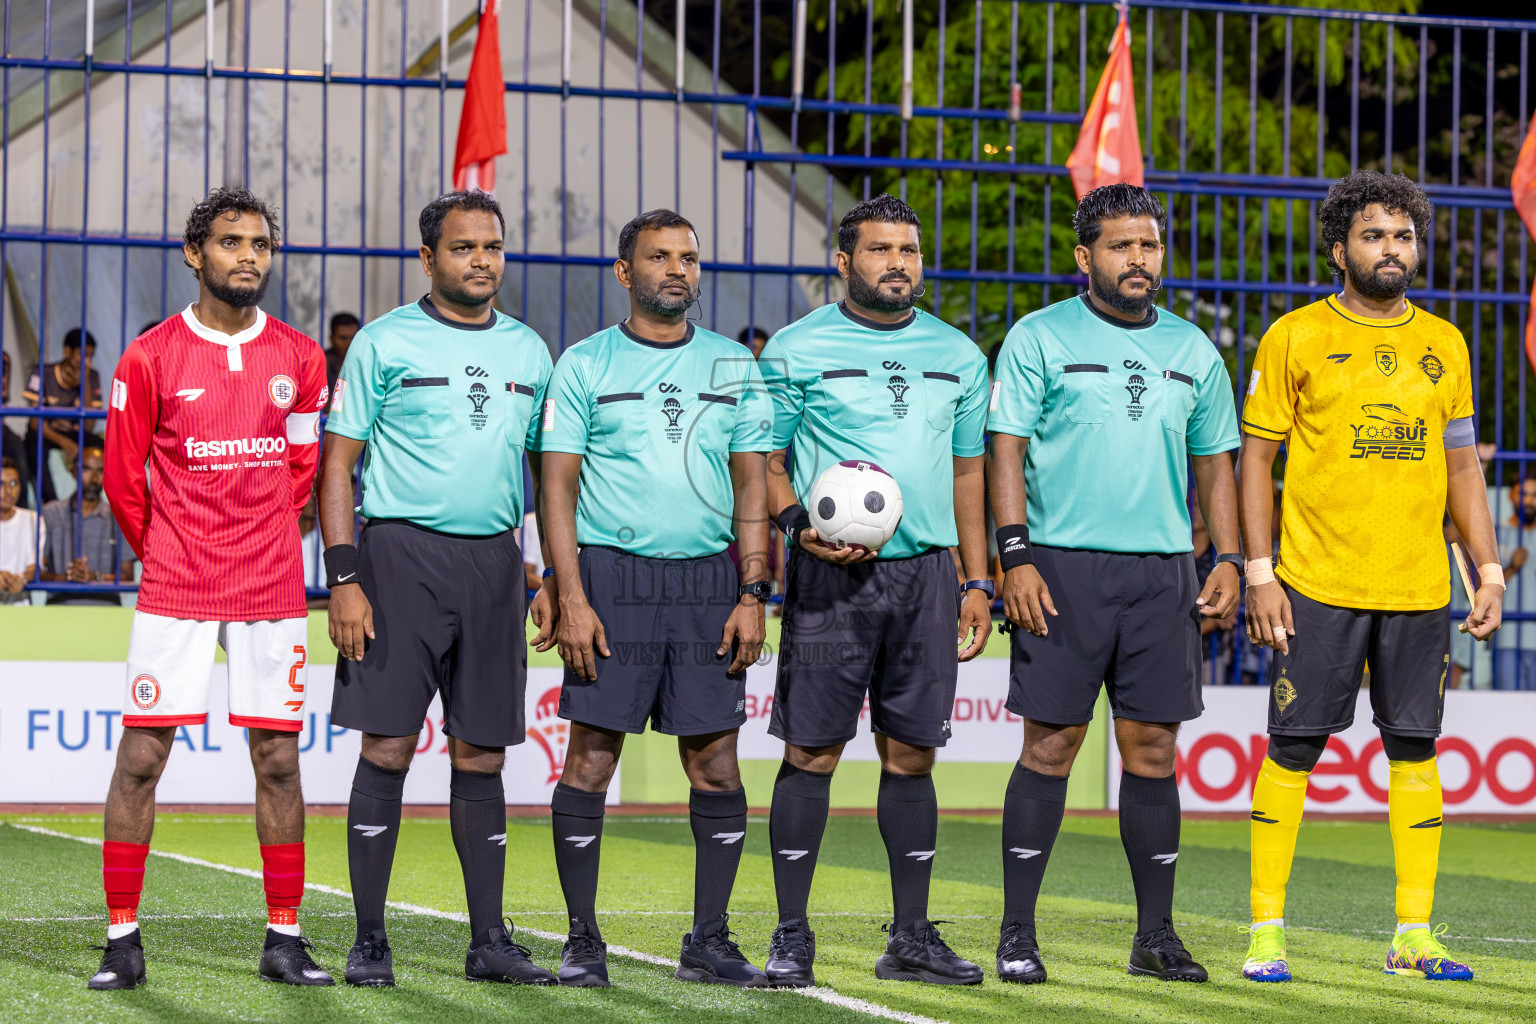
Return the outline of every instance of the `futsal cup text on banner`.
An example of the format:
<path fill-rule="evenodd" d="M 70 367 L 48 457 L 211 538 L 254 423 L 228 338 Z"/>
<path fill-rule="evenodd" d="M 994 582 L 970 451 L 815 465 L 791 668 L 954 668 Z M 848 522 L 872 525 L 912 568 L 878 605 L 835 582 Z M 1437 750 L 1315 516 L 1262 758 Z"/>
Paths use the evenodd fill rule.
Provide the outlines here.
<path fill-rule="evenodd" d="M 1536 692 L 1449 691 L 1446 695 L 1444 730 L 1438 741 L 1438 768 L 1444 787 L 1445 813 L 1527 814 L 1536 812 L 1536 745 L 1530 738 L 1529 724 L 1536 715 Z M 1176 771 L 1183 810 L 1250 812 L 1253 786 L 1269 742 L 1265 726 L 1269 691 L 1263 687 L 1206 687 L 1204 715 L 1180 728 Z M 1386 812 L 1388 768 L 1378 729 L 1373 726 L 1368 693 L 1361 691 L 1352 727 L 1334 736 L 1309 780 L 1306 811 Z M 1109 807 L 1117 807 L 1118 752 L 1110 744 Z"/>
<path fill-rule="evenodd" d="M 25 688 L 34 697 L 0 711 L 0 757 L 7 768 L 0 775 L 0 803 L 99 803 L 104 800 L 122 733 L 121 712 L 125 667 L 121 662 L 4 662 L 7 679 L 47 680 L 47 684 Z M 226 667 L 214 665 L 207 724 L 176 728 L 170 759 L 156 795 L 160 803 L 250 804 L 255 796 L 245 731 L 228 723 Z M 561 671 L 548 668 L 530 669 L 525 700 L 525 742 L 508 750 L 503 782 L 509 805 L 547 805 L 564 766 L 570 724 L 557 716 Z M 322 664 L 309 667 L 304 727 L 299 737 L 301 777 L 307 803 L 346 804 L 349 798 L 360 745 L 360 733 L 329 723 L 334 667 Z M 447 804 L 450 769 L 439 699 L 432 700 L 403 794 L 407 804 Z M 607 800 L 617 804 L 621 778 L 616 775 Z"/>

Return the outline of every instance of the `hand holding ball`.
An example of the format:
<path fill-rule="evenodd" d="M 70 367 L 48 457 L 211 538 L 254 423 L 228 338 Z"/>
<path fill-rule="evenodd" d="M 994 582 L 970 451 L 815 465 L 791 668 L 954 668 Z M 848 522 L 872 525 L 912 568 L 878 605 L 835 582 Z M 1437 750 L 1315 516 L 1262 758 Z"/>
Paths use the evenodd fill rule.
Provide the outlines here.
<path fill-rule="evenodd" d="M 903 512 L 903 502 L 900 489 L 894 478 L 872 462 L 846 461 L 829 468 L 819 478 L 808 496 L 807 506 L 812 526 L 820 540 L 833 547 L 875 552 L 890 540 L 898 528 Z"/>

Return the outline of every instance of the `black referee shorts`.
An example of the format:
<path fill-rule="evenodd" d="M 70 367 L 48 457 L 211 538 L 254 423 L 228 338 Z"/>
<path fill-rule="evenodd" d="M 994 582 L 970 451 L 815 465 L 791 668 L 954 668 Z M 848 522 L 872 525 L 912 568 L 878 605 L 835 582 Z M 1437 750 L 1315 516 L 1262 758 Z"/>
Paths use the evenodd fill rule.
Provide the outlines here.
<path fill-rule="evenodd" d="M 960 596 L 953 557 L 942 547 L 914 557 L 837 566 L 796 548 L 789 556 L 776 688 L 769 734 L 806 748 L 838 745 L 854 738 L 867 705 L 873 731 L 914 747 L 940 747 L 949 740 L 958 673 L 957 636 Z"/>
<path fill-rule="evenodd" d="M 608 547 L 586 546 L 579 552 L 579 572 L 588 601 L 602 623 L 611 657 L 597 657 L 596 679 L 588 682 L 566 668 L 559 706 L 560 717 L 589 726 L 628 733 L 644 733 L 648 721 L 656 732 L 678 736 L 700 736 L 737 729 L 745 722 L 745 672 L 728 672 L 737 650 L 734 643 L 724 656 L 716 654 L 728 619 L 738 603 L 739 572 L 724 551 L 700 558 L 665 559 L 642 557 Z"/>
<path fill-rule="evenodd" d="M 479 747 L 509 747 L 525 741 L 524 698 L 527 669 L 525 626 L 526 587 L 522 555 L 512 531 L 481 538 L 444 534 L 400 520 L 372 520 L 360 541 L 360 581 L 372 608 L 376 639 L 368 642 L 360 663 L 338 657 L 331 722 L 379 736 L 404 736 L 419 733 L 434 694 L 441 693 L 445 733 Z"/>
<path fill-rule="evenodd" d="M 1157 723 L 1195 720 L 1204 711 L 1199 674 L 1200 642 L 1196 601 L 1200 591 L 1191 554 L 1132 554 L 1034 546 L 1035 564 L 1046 584 L 1059 615 L 1047 618 L 1048 634 L 1041 638 L 1019 627 L 1012 631 L 1008 711 L 1038 722 L 1066 725 L 1089 723 L 1101 685 L 1107 689 L 1111 711 L 1118 718 Z"/>
<path fill-rule="evenodd" d="M 1369 694 L 1376 728 L 1406 737 L 1437 737 L 1441 731 L 1451 628 L 1448 606 L 1429 611 L 1387 612 L 1336 607 L 1311 599 L 1281 581 L 1291 605 L 1296 635 L 1288 639 L 1288 654 L 1274 652 L 1268 730 L 1273 735 L 1316 736 L 1341 732 L 1351 726 L 1364 670 L 1370 666 Z"/>

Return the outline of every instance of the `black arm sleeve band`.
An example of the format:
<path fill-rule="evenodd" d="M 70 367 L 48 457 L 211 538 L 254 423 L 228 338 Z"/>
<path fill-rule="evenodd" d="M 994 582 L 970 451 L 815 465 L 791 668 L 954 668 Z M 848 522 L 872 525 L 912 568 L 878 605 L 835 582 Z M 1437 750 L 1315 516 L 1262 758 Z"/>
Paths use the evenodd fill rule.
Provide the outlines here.
<path fill-rule="evenodd" d="M 347 583 L 359 583 L 360 560 L 358 548 L 352 544 L 341 544 L 327 547 L 323 553 L 327 574 L 327 588 L 331 589 Z"/>
<path fill-rule="evenodd" d="M 776 523 L 785 537 L 787 547 L 795 547 L 800 531 L 811 526 L 811 522 L 808 511 L 801 505 L 793 504 L 782 510 L 776 519 Z"/>
<path fill-rule="evenodd" d="M 1034 564 L 1028 529 L 1026 524 L 1016 524 L 1000 527 L 995 531 L 995 535 L 1000 563 L 1005 572 L 1017 567 Z"/>

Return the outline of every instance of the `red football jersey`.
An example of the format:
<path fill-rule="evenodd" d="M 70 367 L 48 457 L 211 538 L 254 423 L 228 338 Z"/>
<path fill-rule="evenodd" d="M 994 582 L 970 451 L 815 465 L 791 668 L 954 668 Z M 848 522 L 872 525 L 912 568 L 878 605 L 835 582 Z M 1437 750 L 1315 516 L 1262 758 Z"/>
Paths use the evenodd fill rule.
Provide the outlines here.
<path fill-rule="evenodd" d="M 319 457 L 319 416 L 327 401 L 326 363 L 320 346 L 302 333 L 258 310 L 254 326 L 232 337 L 202 325 L 189 307 L 133 341 L 117 363 L 108 405 L 104 485 L 114 515 L 144 567 L 137 608 L 156 615 L 199 620 L 248 621 L 298 617 L 306 615 L 302 554 L 296 517 L 308 500 Z"/>

